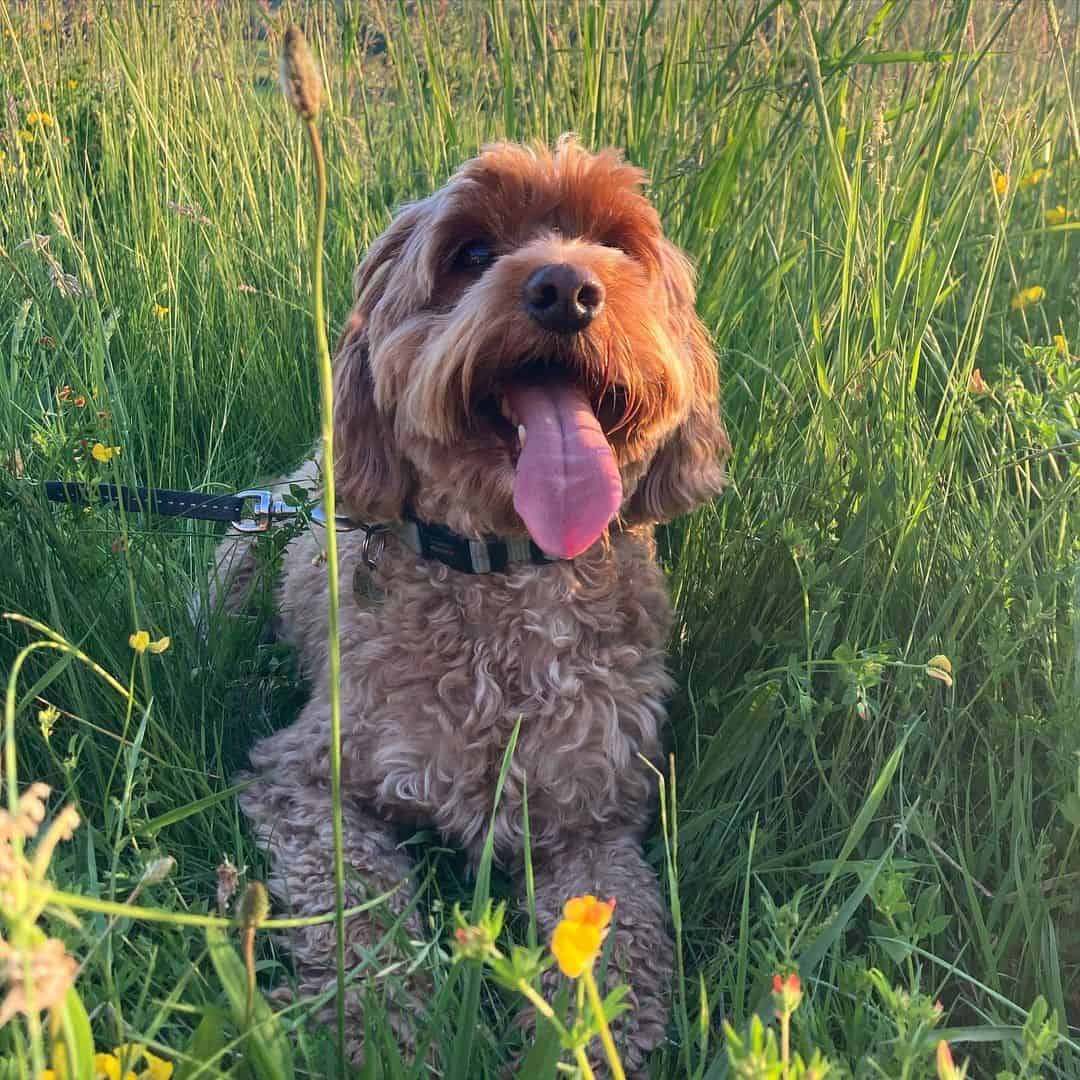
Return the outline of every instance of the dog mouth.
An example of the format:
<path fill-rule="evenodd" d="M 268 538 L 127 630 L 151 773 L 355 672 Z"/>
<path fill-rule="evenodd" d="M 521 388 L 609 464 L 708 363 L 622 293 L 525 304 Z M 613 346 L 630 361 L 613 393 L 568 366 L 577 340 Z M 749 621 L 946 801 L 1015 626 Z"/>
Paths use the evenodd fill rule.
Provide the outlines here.
<path fill-rule="evenodd" d="M 594 394 L 569 370 L 556 366 L 530 365 L 515 373 L 483 397 L 476 411 L 508 448 L 514 468 L 513 492 L 514 506 L 535 543 L 550 557 L 569 560 L 587 549 L 601 536 L 620 509 L 623 494 L 620 474 L 611 442 L 626 420 L 626 393 L 614 386 Z"/>

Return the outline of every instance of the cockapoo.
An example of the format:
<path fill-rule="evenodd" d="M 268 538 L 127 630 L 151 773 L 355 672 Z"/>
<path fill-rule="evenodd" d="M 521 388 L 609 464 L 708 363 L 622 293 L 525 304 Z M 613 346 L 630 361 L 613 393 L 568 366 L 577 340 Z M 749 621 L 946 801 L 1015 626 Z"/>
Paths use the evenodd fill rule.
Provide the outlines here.
<path fill-rule="evenodd" d="M 642 855 L 641 840 L 656 806 L 656 778 L 642 759 L 660 762 L 669 681 L 663 654 L 672 615 L 664 577 L 655 560 L 653 529 L 718 493 L 729 448 L 719 413 L 717 359 L 695 310 L 692 266 L 664 236 L 658 214 L 642 192 L 643 174 L 610 149 L 593 155 L 567 136 L 552 150 L 504 143 L 488 147 L 432 195 L 405 207 L 371 247 L 355 274 L 354 303 L 336 350 L 334 415 L 339 509 L 367 527 L 340 535 L 344 827 L 350 906 L 406 882 L 387 903 L 397 913 L 409 903 L 411 858 L 401 839 L 426 827 L 476 861 L 494 815 L 495 856 L 524 898 L 523 843 L 526 793 L 539 930 L 549 936 L 568 897 L 586 893 L 617 900 L 607 978 L 629 982 L 631 1009 L 616 1027 L 625 1066 L 637 1072 L 666 1033 L 673 950 L 660 885 Z M 272 857 L 271 890 L 282 906 L 298 916 L 332 911 L 334 900 L 329 753 L 330 697 L 326 632 L 327 578 L 317 529 L 290 542 L 276 598 L 282 635 L 298 650 L 313 693 L 295 723 L 258 743 L 250 754 L 256 780 L 240 799 Z M 334 982 L 334 926 L 301 929 L 291 941 L 300 993 L 318 995 Z M 256 568 L 250 552 L 230 537 L 218 552 L 218 580 L 232 609 L 242 606 Z M 351 964 L 385 938 L 385 915 L 357 914 L 346 925 Z M 520 735 L 500 803 L 493 806 L 497 777 L 510 734 L 520 722 Z M 362 1057 L 361 992 L 349 992 L 352 1056 Z M 408 1039 L 407 1009 L 392 1009 L 402 1040 Z M 314 480 L 311 463 L 291 480 Z M 414 912 L 409 933 L 423 936 Z"/>

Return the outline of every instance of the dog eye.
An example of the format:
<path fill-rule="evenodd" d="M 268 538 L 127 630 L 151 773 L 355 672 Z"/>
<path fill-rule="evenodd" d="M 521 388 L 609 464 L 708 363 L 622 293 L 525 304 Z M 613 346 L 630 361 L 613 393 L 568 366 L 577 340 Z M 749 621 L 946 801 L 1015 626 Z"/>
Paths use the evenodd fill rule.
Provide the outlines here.
<path fill-rule="evenodd" d="M 455 269 L 485 269 L 493 263 L 495 257 L 492 247 L 488 242 L 480 240 L 474 240 L 466 243 L 459 249 L 454 259 Z"/>

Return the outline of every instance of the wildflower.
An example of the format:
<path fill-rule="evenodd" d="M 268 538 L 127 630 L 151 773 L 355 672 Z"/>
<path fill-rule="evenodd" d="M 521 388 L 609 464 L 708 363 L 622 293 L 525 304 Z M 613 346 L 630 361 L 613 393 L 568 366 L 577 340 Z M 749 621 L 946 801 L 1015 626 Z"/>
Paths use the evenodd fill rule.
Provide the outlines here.
<path fill-rule="evenodd" d="M 155 655 L 164 653 L 171 646 L 171 637 L 165 636 L 153 642 L 148 632 L 144 630 L 138 630 L 129 636 L 129 646 L 139 655 L 147 651 Z"/>
<path fill-rule="evenodd" d="M 47 938 L 39 944 L 24 948 L 17 948 L 0 938 L 0 964 L 8 990 L 0 1005 L 0 1028 L 17 1014 L 54 1008 L 61 1004 L 73 982 L 78 966 L 77 961 L 67 953 L 63 943 L 59 939 Z"/>
<path fill-rule="evenodd" d="M 284 96 L 293 109 L 306 121 L 314 120 L 318 114 L 322 96 L 322 86 L 319 72 L 303 32 L 296 25 L 290 25 L 285 32 L 280 62 L 279 78 Z"/>
<path fill-rule="evenodd" d="M 1046 224 L 1052 226 L 1063 224 L 1068 219 L 1068 211 L 1064 205 L 1060 204 L 1045 211 L 1044 218 Z"/>
<path fill-rule="evenodd" d="M 774 1005 L 778 1013 L 789 1014 L 795 1011 L 800 1004 L 802 995 L 801 981 L 798 973 L 791 973 L 785 978 L 775 973 L 772 982 L 772 994 Z"/>
<path fill-rule="evenodd" d="M 78 408 L 84 408 L 86 404 L 86 399 L 84 395 L 79 395 L 74 399 L 73 404 Z"/>
<path fill-rule="evenodd" d="M 25 143 L 33 143 L 35 138 L 34 133 L 28 130 L 20 130 L 18 133 L 20 140 Z"/>
<path fill-rule="evenodd" d="M 1003 196 L 1007 193 L 1009 185 L 1008 176 L 996 169 L 992 169 L 992 173 L 994 189 L 998 196 Z"/>
<path fill-rule="evenodd" d="M 1057 354 L 1063 357 L 1068 357 L 1069 353 L 1068 342 L 1064 335 L 1060 334 L 1053 335 L 1053 343 Z"/>
<path fill-rule="evenodd" d="M 95 1080 L 137 1080 L 135 1073 L 130 1070 L 121 1074 L 121 1062 L 115 1054 L 97 1053 L 93 1059 L 93 1064 Z"/>
<path fill-rule="evenodd" d="M 927 662 L 925 670 L 928 676 L 942 682 L 948 687 L 953 687 L 952 668 L 951 662 L 948 657 L 939 653 Z"/>
<path fill-rule="evenodd" d="M 76 90 L 79 84 L 78 80 L 72 79 L 67 79 L 67 88 L 70 90 Z"/>
<path fill-rule="evenodd" d="M 136 1064 L 145 1064 L 138 1074 L 137 1080 L 168 1080 L 172 1075 L 174 1067 L 173 1063 L 155 1055 L 140 1044 L 124 1044 L 115 1048 L 112 1056 L 117 1060 L 117 1069 L 121 1060 L 127 1065 Z"/>
<path fill-rule="evenodd" d="M 70 399 L 73 392 L 71 385 L 66 384 L 57 391 L 58 401 L 62 403 L 66 402 Z"/>
<path fill-rule="evenodd" d="M 56 344 L 55 338 L 50 335 L 47 334 L 39 336 L 38 344 L 45 348 L 54 348 Z"/>
<path fill-rule="evenodd" d="M 238 290 L 243 293 L 248 294 L 254 294 L 258 292 L 257 288 L 249 284 L 242 282 L 238 283 Z"/>
<path fill-rule="evenodd" d="M 974 395 L 984 395 L 990 393 L 990 388 L 984 379 L 979 368 L 974 368 L 969 377 L 968 388 L 969 392 Z"/>
<path fill-rule="evenodd" d="M 594 895 L 570 898 L 564 906 L 563 918 L 556 927 L 552 937 L 551 949 L 563 974 L 571 978 L 578 978 L 591 967 L 599 952 L 615 907 L 614 897 L 606 902 L 598 901 Z"/>
<path fill-rule="evenodd" d="M 1043 181 L 1049 173 L 1048 168 L 1039 168 L 1021 178 L 1018 185 L 1020 190 L 1026 190 L 1037 185 Z"/>
<path fill-rule="evenodd" d="M 1045 290 L 1042 286 L 1034 285 L 1023 289 L 1012 298 L 1011 304 L 1012 310 L 1021 310 L 1032 304 L 1040 303 L 1045 297 Z"/>
<path fill-rule="evenodd" d="M 936 1069 L 938 1080 L 964 1080 L 967 1072 L 967 1063 L 960 1067 L 956 1066 L 948 1043 L 943 1039 L 938 1042 L 936 1050 Z"/>
<path fill-rule="evenodd" d="M 97 462 L 105 464 L 110 463 L 113 459 L 121 453 L 121 446 L 108 447 L 100 442 L 96 442 L 91 449 L 91 455 Z"/>
<path fill-rule="evenodd" d="M 43 738 L 48 742 L 56 722 L 60 716 L 60 711 L 55 707 L 50 705 L 38 711 L 38 719 Z"/>
<path fill-rule="evenodd" d="M 27 114 L 26 121 L 28 128 L 36 125 L 45 128 L 52 128 L 54 125 L 54 118 L 47 112 L 41 112 L 33 111 Z"/>
<path fill-rule="evenodd" d="M 155 303 L 152 310 L 155 317 L 161 319 L 169 314 L 169 307 L 158 303 Z"/>

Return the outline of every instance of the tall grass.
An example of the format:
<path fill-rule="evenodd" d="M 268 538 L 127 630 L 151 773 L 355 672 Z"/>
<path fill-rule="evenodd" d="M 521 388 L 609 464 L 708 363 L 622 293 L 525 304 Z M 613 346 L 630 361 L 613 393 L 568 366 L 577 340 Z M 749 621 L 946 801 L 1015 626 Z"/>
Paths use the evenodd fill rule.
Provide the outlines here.
<path fill-rule="evenodd" d="M 57 476 L 226 491 L 248 486 L 307 454 L 319 426 L 307 307 L 311 221 L 303 136 L 277 93 L 274 66 L 286 15 L 302 22 L 323 58 L 329 99 L 322 125 L 330 174 L 326 297 L 333 321 L 346 313 L 351 266 L 401 202 L 430 190 L 485 140 L 579 133 L 589 145 L 617 144 L 647 169 L 667 228 L 699 265 L 699 307 L 719 346 L 735 460 L 729 493 L 661 538 L 680 617 L 670 648 L 680 688 L 672 707 L 676 781 L 650 851 L 670 890 L 682 955 L 670 1043 L 654 1058 L 657 1075 L 721 1077 L 729 1070 L 719 1022 L 740 1028 L 767 1003 L 772 972 L 797 965 L 807 988 L 792 1039 L 863 1075 L 923 1075 L 933 1042 L 918 1010 L 939 997 L 946 1033 L 982 1076 L 1021 1067 L 1024 1021 L 1042 994 L 1065 1032 L 1046 1074 L 1077 1075 L 1079 752 L 1080 748 L 1080 295 L 1076 270 L 1080 193 L 1076 3 L 822 4 L 799 11 L 780 3 L 293 5 L 276 16 L 248 6 L 111 3 L 0 8 L 0 494 L 0 606 L 45 622 L 110 672 L 133 672 L 134 709 L 82 664 L 63 658 L 27 662 L 15 702 L 19 777 L 48 779 L 78 806 L 85 824 L 52 862 L 56 886 L 81 897 L 78 926 L 49 920 L 85 964 L 77 982 L 100 1046 L 147 1038 L 174 1057 L 209 1060 L 198 1076 L 233 1075 L 246 1045 L 229 1012 L 229 966 L 184 919 L 216 911 L 217 866 L 227 857 L 251 880 L 264 872 L 229 786 L 253 739 L 294 717 L 304 693 L 286 651 L 262 643 L 255 622 L 192 626 L 186 599 L 201 587 L 214 536 L 207 526 L 47 508 L 33 482 Z M 434 987 L 420 1011 L 421 1034 L 445 1059 L 467 1047 L 457 1075 L 495 1075 L 518 1051 L 508 1000 L 464 984 L 444 951 L 446 906 L 473 893 L 457 859 L 432 845 L 420 872 L 428 934 L 414 948 Z M 299 1005 L 281 1011 L 301 1070 L 332 1075 L 335 1051 Z M 397 1059 L 376 988 L 396 975 L 370 959 L 372 1059 L 396 1076 L 422 1069 Z M 168 854 L 177 869 L 138 901 L 165 921 L 113 917 L 151 862 Z M 133 663 L 127 636 L 138 627 L 172 636 L 170 652 Z M 287 963 L 260 937 L 260 984 L 287 982 Z M 34 633 L 8 622 L 0 631 L 5 670 Z M 949 657 L 953 684 L 927 676 L 928 659 Z M 88 454 L 97 441 L 122 452 L 106 465 Z M 1043 299 L 1013 308 L 1013 297 L 1037 285 Z"/>

